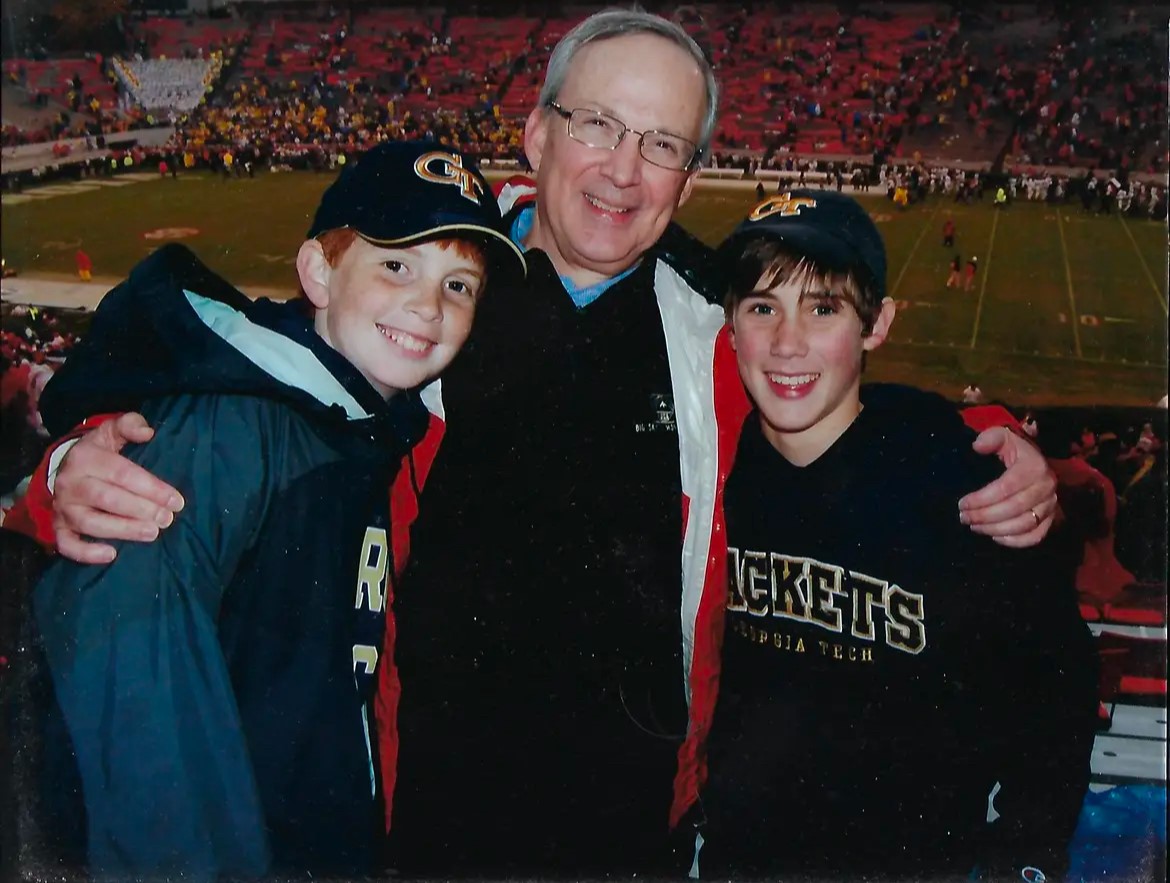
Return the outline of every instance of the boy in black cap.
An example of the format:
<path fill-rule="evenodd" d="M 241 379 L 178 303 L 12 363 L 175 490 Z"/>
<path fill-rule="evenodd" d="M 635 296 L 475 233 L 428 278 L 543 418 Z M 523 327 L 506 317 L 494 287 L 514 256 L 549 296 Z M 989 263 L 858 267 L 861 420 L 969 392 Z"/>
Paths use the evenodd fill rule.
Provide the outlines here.
<path fill-rule="evenodd" d="M 895 307 L 886 294 L 886 256 L 880 235 L 864 209 L 849 197 L 816 191 L 795 191 L 760 204 L 721 248 L 731 280 L 725 307 L 740 374 L 756 408 L 744 428 L 724 494 L 730 569 L 719 698 L 711 730 L 700 877 L 803 875 L 827 879 L 950 879 L 979 868 L 1033 881 L 1060 874 L 1088 780 L 1096 704 L 1093 647 L 1078 613 L 1071 577 L 1046 551 L 1010 552 L 963 529 L 952 516 L 960 496 L 991 479 L 992 465 L 971 450 L 972 436 L 956 413 L 954 427 L 909 425 L 887 406 L 891 390 L 859 385 L 866 355 L 886 339 Z M 989 825 L 989 798 L 999 819 Z"/>
<path fill-rule="evenodd" d="M 371 701 L 403 524 L 392 524 L 385 490 L 415 446 L 434 425 L 428 413 L 429 383 L 450 363 L 466 339 L 486 284 L 525 270 L 524 259 L 504 233 L 496 203 L 472 161 L 431 145 L 393 143 L 378 146 L 345 170 L 324 195 L 295 265 L 312 316 L 302 302 L 250 301 L 178 245 L 158 249 L 102 300 L 89 334 L 47 388 L 42 404 L 47 425 L 59 433 L 95 411 L 141 409 L 168 443 L 139 446 L 130 456 L 182 490 L 189 511 L 154 544 L 123 543 L 115 562 L 101 570 L 57 561 L 34 590 L 34 610 L 57 700 L 45 730 L 49 780 L 43 798 L 60 817 L 52 832 L 75 830 L 77 852 L 96 874 L 196 879 L 281 873 L 350 876 L 375 872 L 382 799 Z M 85 808 L 68 805 L 79 789 Z"/>

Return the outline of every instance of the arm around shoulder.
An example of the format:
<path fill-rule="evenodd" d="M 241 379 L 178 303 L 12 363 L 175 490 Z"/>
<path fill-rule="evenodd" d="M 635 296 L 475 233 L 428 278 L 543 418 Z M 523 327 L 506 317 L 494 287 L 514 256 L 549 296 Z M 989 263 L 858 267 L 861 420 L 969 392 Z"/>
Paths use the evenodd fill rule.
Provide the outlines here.
<path fill-rule="evenodd" d="M 0 524 L 4 529 L 23 534 L 50 551 L 55 551 L 55 541 L 53 524 L 53 481 L 65 455 L 81 439 L 94 430 L 105 421 L 117 415 L 95 415 L 76 427 L 47 448 L 32 474 L 22 481 L 10 499 L 10 504 L 0 512 Z"/>
<path fill-rule="evenodd" d="M 114 559 L 114 546 L 83 539 L 83 535 L 102 539 L 148 541 L 157 537 L 160 528 L 169 525 L 184 503 L 176 490 L 118 452 L 128 443 L 143 443 L 153 438 L 153 430 L 139 413 L 98 415 L 87 419 L 47 451 L 34 473 L 24 485 L 24 493 L 5 514 L 4 528 L 28 535 L 42 545 L 80 563 L 103 564 Z"/>
<path fill-rule="evenodd" d="M 1023 548 L 1036 545 L 1046 536 L 1058 514 L 1055 477 L 1038 448 L 1030 441 L 1001 424 L 976 423 L 969 412 L 983 409 L 968 409 L 960 413 L 953 404 L 936 394 L 894 384 L 868 384 L 862 388 L 862 402 L 901 413 L 903 419 L 933 433 L 953 433 L 957 427 L 966 433 L 968 446 L 980 455 L 997 457 L 1005 468 L 1002 475 L 960 500 L 958 518 L 975 533 L 991 537 L 999 545 L 1011 548 Z M 1012 420 L 1010 412 L 995 406 Z"/>

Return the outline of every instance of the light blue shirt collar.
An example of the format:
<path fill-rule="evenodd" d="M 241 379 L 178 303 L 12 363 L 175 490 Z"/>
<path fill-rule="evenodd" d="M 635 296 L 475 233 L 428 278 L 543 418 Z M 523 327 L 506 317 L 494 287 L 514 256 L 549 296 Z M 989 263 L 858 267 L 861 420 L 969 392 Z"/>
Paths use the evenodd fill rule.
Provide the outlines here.
<path fill-rule="evenodd" d="M 567 276 L 558 276 L 566 291 L 578 309 L 582 309 L 594 302 L 612 286 L 633 272 L 637 268 L 638 262 L 619 274 L 589 286 L 579 287 Z M 535 216 L 535 205 L 521 210 L 512 225 L 509 235 L 513 242 L 526 252 L 528 247 L 523 243 L 532 230 Z"/>

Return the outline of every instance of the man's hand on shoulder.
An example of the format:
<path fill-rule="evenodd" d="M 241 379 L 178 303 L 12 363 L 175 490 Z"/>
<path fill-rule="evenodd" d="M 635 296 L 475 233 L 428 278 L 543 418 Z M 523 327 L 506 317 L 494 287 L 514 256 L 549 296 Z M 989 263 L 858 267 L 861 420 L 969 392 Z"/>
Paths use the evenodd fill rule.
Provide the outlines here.
<path fill-rule="evenodd" d="M 92 540 L 123 540 L 149 542 L 157 538 L 160 529 L 169 526 L 184 504 L 182 496 L 174 489 L 120 454 L 126 443 L 147 443 L 155 433 L 141 414 L 127 413 L 106 422 L 82 436 L 66 454 L 56 475 L 53 490 L 53 524 L 57 550 L 65 557 L 82 564 L 103 564 L 111 562 L 116 555 L 114 546 Z"/>
<path fill-rule="evenodd" d="M 979 454 L 996 454 L 1006 467 L 1004 474 L 987 486 L 960 499 L 960 520 L 977 533 L 988 536 L 1001 545 L 1014 548 L 1030 547 L 1039 543 L 1051 527 L 1058 513 L 1055 476 L 1041 453 L 1033 444 L 1017 435 L 1005 426 L 986 428 L 975 440 L 973 447 Z"/>

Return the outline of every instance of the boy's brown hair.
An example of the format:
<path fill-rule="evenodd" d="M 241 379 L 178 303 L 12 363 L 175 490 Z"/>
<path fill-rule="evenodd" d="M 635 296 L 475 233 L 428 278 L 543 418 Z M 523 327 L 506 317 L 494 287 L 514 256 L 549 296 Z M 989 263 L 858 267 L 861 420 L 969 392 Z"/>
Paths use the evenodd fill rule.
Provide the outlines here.
<path fill-rule="evenodd" d="M 754 291 L 792 281 L 809 290 L 826 292 L 849 302 L 860 317 L 865 337 L 871 334 L 886 298 L 887 263 L 884 242 L 871 216 L 856 200 L 839 192 L 798 189 L 775 195 L 756 205 L 719 248 L 718 261 L 731 280 L 724 306 L 729 318 L 742 299 Z"/>
<path fill-rule="evenodd" d="M 801 255 L 782 241 L 765 238 L 758 238 L 746 242 L 738 256 L 729 265 L 729 286 L 724 301 L 725 314 L 730 319 L 739 303 L 754 292 L 784 284 L 797 284 L 807 290 L 825 291 L 851 304 L 861 320 L 863 336 L 870 333 L 881 310 L 883 297 L 874 285 L 867 284 L 851 271 L 831 270 L 825 268 L 809 257 Z"/>

